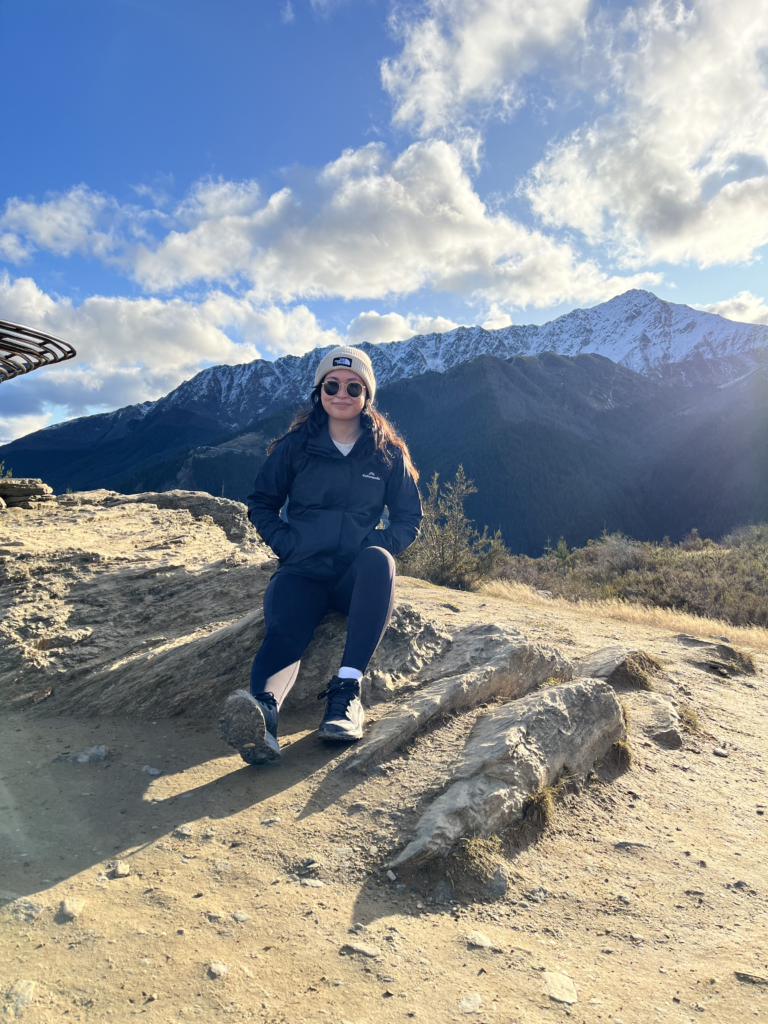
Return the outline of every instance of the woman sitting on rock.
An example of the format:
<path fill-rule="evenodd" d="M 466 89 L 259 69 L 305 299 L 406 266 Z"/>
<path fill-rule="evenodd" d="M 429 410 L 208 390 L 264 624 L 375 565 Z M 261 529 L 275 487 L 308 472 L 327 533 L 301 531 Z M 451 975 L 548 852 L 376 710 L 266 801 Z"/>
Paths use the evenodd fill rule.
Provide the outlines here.
<path fill-rule="evenodd" d="M 373 405 L 376 386 L 371 360 L 361 349 L 340 346 L 327 354 L 317 367 L 310 409 L 297 414 L 287 434 L 270 445 L 248 501 L 250 521 L 279 558 L 279 567 L 268 585 L 264 599 L 266 634 L 252 665 L 250 691 L 238 690 L 228 696 L 219 723 L 219 734 L 251 765 L 279 759 L 278 711 L 295 681 L 303 653 L 323 617 L 332 609 L 348 616 L 347 641 L 339 670 L 319 696 L 328 698 L 318 736 L 328 740 L 348 742 L 362 737 L 364 713 L 361 701 L 361 678 L 389 622 L 394 601 L 395 556 L 416 539 L 422 514 L 415 469 L 404 441 Z M 377 530 L 386 505 L 389 525 Z"/>

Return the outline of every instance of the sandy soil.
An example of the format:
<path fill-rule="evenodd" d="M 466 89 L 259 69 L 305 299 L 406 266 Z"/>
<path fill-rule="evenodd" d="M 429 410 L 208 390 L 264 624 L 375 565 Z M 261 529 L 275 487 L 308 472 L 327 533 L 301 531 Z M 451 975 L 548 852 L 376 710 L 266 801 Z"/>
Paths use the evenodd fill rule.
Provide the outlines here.
<path fill-rule="evenodd" d="M 692 665 L 689 652 L 667 627 L 629 623 L 567 607 L 456 593 L 403 580 L 398 593 L 440 623 L 507 622 L 575 657 L 616 642 L 647 650 L 666 666 L 665 690 L 698 713 L 701 733 L 687 734 L 683 749 L 668 751 L 630 732 L 635 764 L 627 771 L 606 763 L 580 792 L 563 797 L 548 828 L 527 827 L 502 837 L 512 883 L 502 899 L 481 901 L 462 885 L 459 862 L 388 879 L 387 856 L 406 839 L 420 809 L 448 774 L 455 753 L 479 711 L 446 720 L 369 775 L 344 775 L 339 752 L 315 739 L 316 717 L 297 713 L 280 721 L 286 750 L 280 766 L 252 770 L 219 741 L 211 721 L 54 718 L 29 701 L 0 720 L 0 1005 L 7 1018 L 35 1022 L 126 1020 L 142 1013 L 159 1022 L 189 1018 L 352 1024 L 406 1021 L 540 1022 L 566 1015 L 579 1022 L 768 1021 L 766 862 L 766 655 L 756 650 L 757 676 L 720 679 Z M 73 516 L 74 548 L 115 553 L 114 526 L 121 521 L 121 558 L 171 557 L 169 547 L 151 557 L 135 507 L 110 522 L 94 513 L 91 528 Z M 15 511 L 10 538 L 45 549 L 53 522 Z M 547 994 L 547 971 L 565 974 L 574 981 L 578 1002 L 558 1003 Z M 203 568 L 214 555 L 198 550 L 195 530 L 217 530 L 198 523 L 182 543 Z M 209 538 L 219 562 L 238 553 L 219 532 Z M 108 747 L 107 758 L 80 764 L 71 757 L 98 744 Z M 84 902 L 72 921 L 61 915 L 61 900 Z M 177 524 L 162 513 L 154 527 L 168 537 Z M 471 949 L 465 936 L 480 930 L 489 946 Z M 112 877 L 116 859 L 131 866 L 128 877 Z"/>

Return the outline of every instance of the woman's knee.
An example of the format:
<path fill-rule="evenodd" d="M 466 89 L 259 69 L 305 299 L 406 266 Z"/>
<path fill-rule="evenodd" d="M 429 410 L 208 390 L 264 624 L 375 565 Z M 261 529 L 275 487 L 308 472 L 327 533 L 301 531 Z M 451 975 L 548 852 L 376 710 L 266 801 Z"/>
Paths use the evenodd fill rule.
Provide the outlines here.
<path fill-rule="evenodd" d="M 393 557 L 386 549 L 375 546 L 370 546 L 363 549 L 358 555 L 356 560 L 359 566 L 364 567 L 368 570 L 378 570 L 384 572 L 392 578 L 395 574 L 395 562 Z"/>

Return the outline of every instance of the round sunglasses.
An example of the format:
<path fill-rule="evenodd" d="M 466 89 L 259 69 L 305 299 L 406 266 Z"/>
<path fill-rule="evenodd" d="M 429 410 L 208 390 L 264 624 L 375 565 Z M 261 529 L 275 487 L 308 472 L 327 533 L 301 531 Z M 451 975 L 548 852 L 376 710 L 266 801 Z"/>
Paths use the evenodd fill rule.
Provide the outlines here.
<path fill-rule="evenodd" d="M 364 385 L 356 381 L 350 381 L 343 386 L 348 397 L 355 399 L 361 396 L 364 389 Z M 322 388 L 326 395 L 330 396 L 334 396 L 338 394 L 342 383 L 334 379 L 322 382 Z"/>

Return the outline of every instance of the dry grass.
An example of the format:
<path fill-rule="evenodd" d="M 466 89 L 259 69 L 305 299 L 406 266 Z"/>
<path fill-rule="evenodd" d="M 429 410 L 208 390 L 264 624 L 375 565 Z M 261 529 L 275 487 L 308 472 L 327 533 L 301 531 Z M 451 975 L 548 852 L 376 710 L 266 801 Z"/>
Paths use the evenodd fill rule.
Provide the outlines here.
<path fill-rule="evenodd" d="M 633 754 L 630 746 L 627 740 L 618 740 L 612 747 L 610 751 L 610 755 L 619 768 L 631 769 L 633 762 Z"/>
<path fill-rule="evenodd" d="M 677 709 L 683 728 L 687 732 L 696 734 L 701 732 L 701 724 L 698 716 L 695 710 L 686 703 L 683 702 L 678 704 Z"/>
<path fill-rule="evenodd" d="M 550 785 L 544 786 L 535 793 L 530 794 L 530 802 L 527 807 L 526 819 L 535 825 L 545 827 L 550 824 L 554 815 L 556 800 L 562 788 L 562 783 L 558 781 Z"/>
<path fill-rule="evenodd" d="M 508 600 L 521 605 L 536 606 L 554 611 L 591 618 L 604 618 L 681 633 L 708 636 L 728 636 L 731 641 L 737 641 L 763 653 L 768 653 L 768 629 L 757 626 L 751 627 L 734 626 L 722 620 L 707 618 L 674 609 L 647 606 L 616 600 L 571 602 L 561 598 L 545 598 L 526 585 L 515 582 L 496 580 L 485 584 L 478 592 L 484 596 Z"/>

